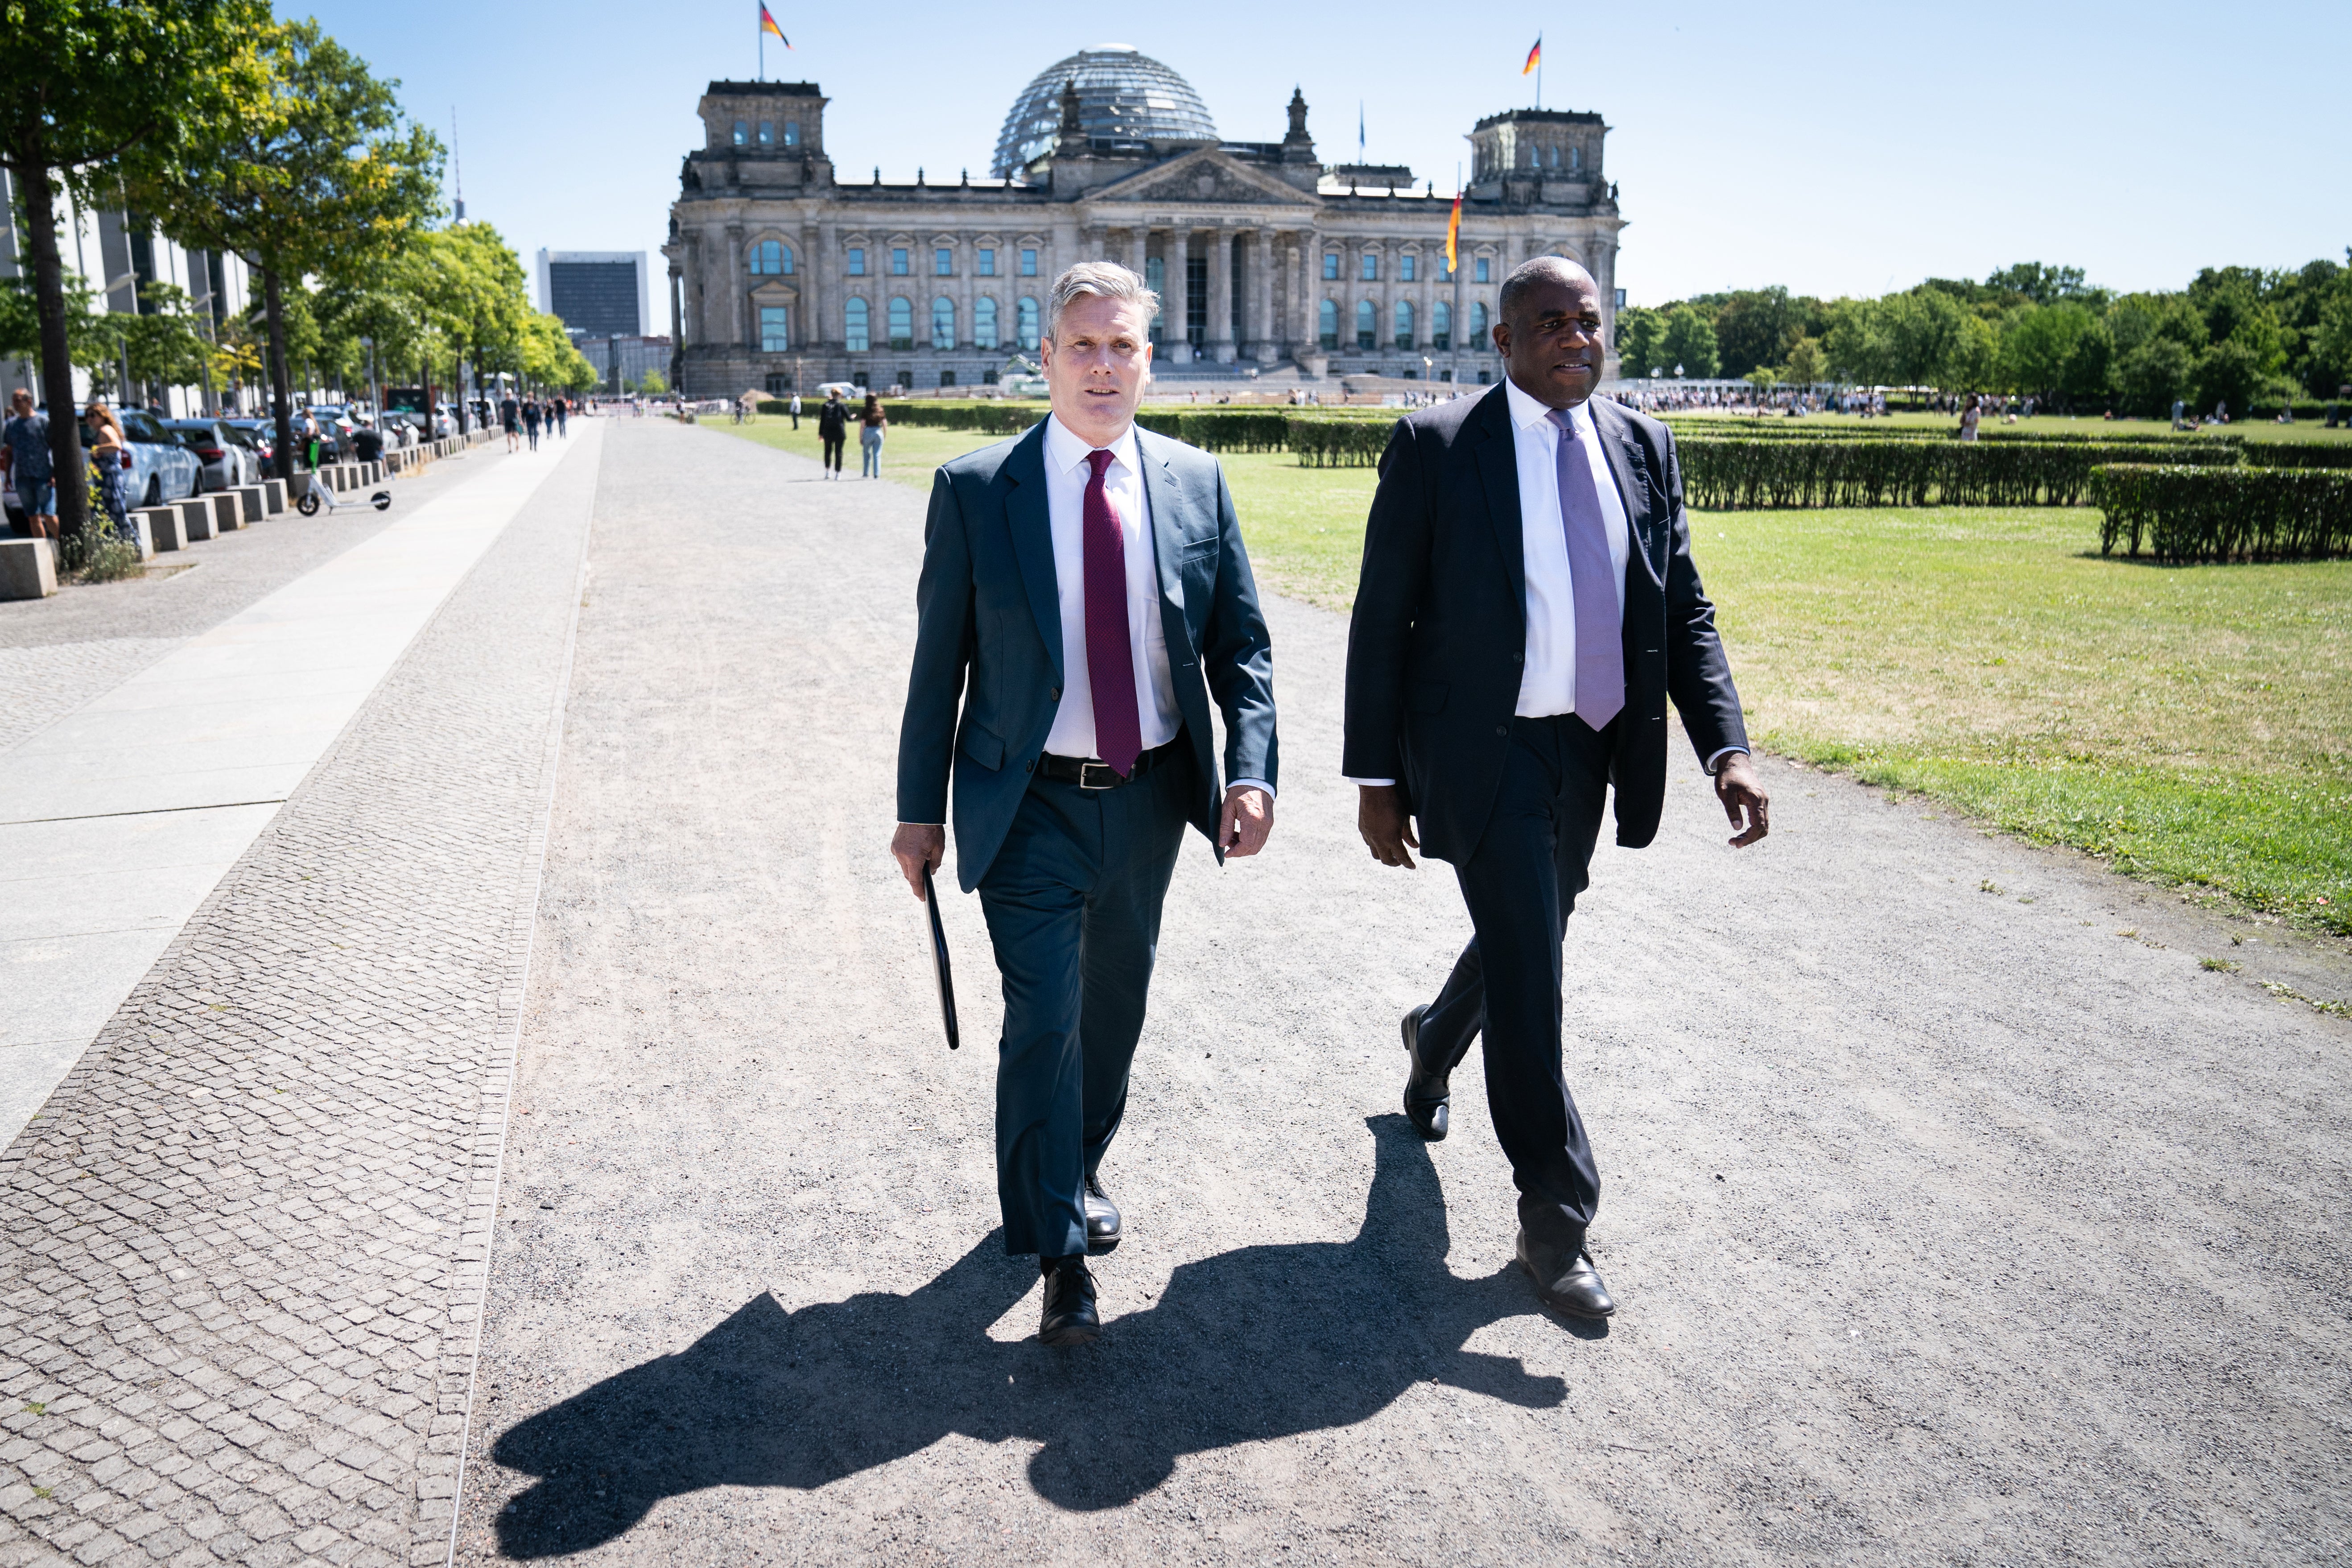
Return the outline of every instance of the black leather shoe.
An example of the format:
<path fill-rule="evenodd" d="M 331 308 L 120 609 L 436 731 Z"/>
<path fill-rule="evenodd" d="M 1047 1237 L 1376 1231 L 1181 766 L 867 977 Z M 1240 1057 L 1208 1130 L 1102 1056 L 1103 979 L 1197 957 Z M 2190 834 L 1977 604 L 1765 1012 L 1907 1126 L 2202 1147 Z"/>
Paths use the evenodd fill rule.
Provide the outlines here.
<path fill-rule="evenodd" d="M 1084 1204 L 1088 1254 L 1098 1256 L 1108 1254 L 1117 1247 L 1121 1237 L 1121 1214 L 1104 1191 L 1097 1176 L 1090 1175 L 1085 1181 Z"/>
<path fill-rule="evenodd" d="M 1403 1109 L 1418 1132 L 1428 1142 L 1443 1141 L 1447 1135 L 1449 1122 L 1450 1068 L 1433 1069 L 1425 1067 L 1419 1049 L 1419 1028 L 1427 1005 L 1415 1005 L 1402 1018 L 1401 1032 L 1411 1067 L 1403 1095 Z"/>
<path fill-rule="evenodd" d="M 1048 1260 L 1044 1267 L 1044 1302 L 1039 1341 L 1049 1347 L 1067 1347 L 1092 1342 L 1100 1336 L 1100 1321 L 1097 1311 L 1095 1285 L 1083 1255 Z"/>
<path fill-rule="evenodd" d="M 1537 1296 L 1548 1305 L 1563 1313 L 1584 1319 L 1606 1319 L 1613 1314 L 1617 1306 L 1580 1239 L 1574 1250 L 1534 1240 L 1523 1226 L 1518 1234 L 1517 1255 L 1522 1267 L 1535 1283 Z"/>

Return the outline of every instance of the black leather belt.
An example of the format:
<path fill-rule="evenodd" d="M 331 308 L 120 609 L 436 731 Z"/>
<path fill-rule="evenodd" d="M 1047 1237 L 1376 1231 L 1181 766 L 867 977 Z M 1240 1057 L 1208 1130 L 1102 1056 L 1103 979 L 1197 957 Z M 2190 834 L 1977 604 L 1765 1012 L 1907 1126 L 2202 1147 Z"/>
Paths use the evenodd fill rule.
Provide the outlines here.
<path fill-rule="evenodd" d="M 1076 758 L 1041 752 L 1035 770 L 1040 776 L 1090 790 L 1109 790 L 1138 778 L 1174 753 L 1181 739 L 1139 753 L 1130 774 L 1123 779 L 1108 764 L 1098 760 Z"/>

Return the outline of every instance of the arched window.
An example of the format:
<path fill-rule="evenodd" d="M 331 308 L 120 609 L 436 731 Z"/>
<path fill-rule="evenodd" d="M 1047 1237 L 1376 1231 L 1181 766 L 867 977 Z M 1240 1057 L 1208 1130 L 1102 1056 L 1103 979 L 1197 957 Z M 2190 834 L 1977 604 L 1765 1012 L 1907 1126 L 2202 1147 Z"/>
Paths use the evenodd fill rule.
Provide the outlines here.
<path fill-rule="evenodd" d="M 981 297 L 974 304 L 973 343 L 978 349 L 993 350 L 999 347 L 997 303 L 992 297 Z"/>
<path fill-rule="evenodd" d="M 1569 167 L 1572 172 L 1580 170 L 1581 164 L 1581 147 L 1571 147 L 1570 151 L 1570 161 Z"/>
<path fill-rule="evenodd" d="M 791 249 L 779 241 L 771 239 L 753 243 L 748 252 L 750 271 L 756 276 L 790 274 L 793 270 L 793 257 Z"/>
<path fill-rule="evenodd" d="M 851 297 L 845 303 L 845 347 L 851 352 L 866 352 L 869 347 L 869 314 L 867 302 L 861 297 Z"/>
<path fill-rule="evenodd" d="M 1377 348 L 1378 325 L 1376 306 L 1370 300 L 1362 300 L 1358 303 L 1355 313 L 1357 346 L 1360 351 L 1371 351 Z"/>
<path fill-rule="evenodd" d="M 1484 351 L 1489 347 L 1488 333 L 1488 317 L 1486 306 L 1482 302 L 1474 301 L 1470 306 L 1468 336 L 1465 346 L 1475 351 Z"/>
<path fill-rule="evenodd" d="M 1452 348 L 1451 332 L 1452 311 L 1449 301 L 1440 300 L 1433 303 L 1432 318 L 1432 346 L 1438 351 L 1448 351 Z"/>
<path fill-rule="evenodd" d="M 895 350 L 910 350 L 914 346 L 911 305 L 904 297 L 893 297 L 887 305 L 887 329 L 889 346 Z"/>
<path fill-rule="evenodd" d="M 1017 303 L 1017 320 L 1018 345 L 1021 350 L 1034 352 L 1039 349 L 1041 341 L 1039 309 L 1037 300 L 1024 296 Z"/>
<path fill-rule="evenodd" d="M 774 139 L 773 121 L 766 120 L 759 121 L 758 144 L 762 147 L 773 146 Z"/>
<path fill-rule="evenodd" d="M 1339 310 L 1336 301 L 1327 299 L 1319 302 L 1318 330 L 1319 345 L 1327 350 L 1336 350 L 1339 346 Z"/>
<path fill-rule="evenodd" d="M 787 148 L 800 146 L 800 126 L 798 121 L 788 121 L 784 122 L 783 143 Z"/>
<path fill-rule="evenodd" d="M 732 140 L 733 144 L 740 146 L 747 144 L 749 140 L 749 127 L 746 121 L 740 120 L 733 121 Z"/>
<path fill-rule="evenodd" d="M 759 310 L 761 352 L 778 353 L 790 352 L 789 307 L 762 305 Z"/>
<path fill-rule="evenodd" d="M 1414 309 L 1411 300 L 1398 300 L 1394 307 L 1393 317 L 1395 346 L 1402 350 L 1411 350 L 1414 345 Z"/>
<path fill-rule="evenodd" d="M 936 298 L 931 312 L 931 345 L 936 349 L 953 349 L 956 344 L 956 312 L 953 301 L 947 297 Z"/>

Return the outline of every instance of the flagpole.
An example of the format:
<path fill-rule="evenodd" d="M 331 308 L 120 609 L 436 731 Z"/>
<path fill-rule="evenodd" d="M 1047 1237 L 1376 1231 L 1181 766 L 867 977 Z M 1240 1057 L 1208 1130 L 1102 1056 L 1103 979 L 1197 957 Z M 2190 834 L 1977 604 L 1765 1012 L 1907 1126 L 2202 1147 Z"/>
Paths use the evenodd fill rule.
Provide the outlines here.
<path fill-rule="evenodd" d="M 757 25 L 759 57 L 758 79 L 764 83 L 764 39 L 766 29 L 763 5 Z"/>
<path fill-rule="evenodd" d="M 1541 92 L 1543 75 L 1543 61 L 1540 50 L 1541 35 L 1538 41 L 1538 62 L 1537 66 L 1538 86 L 1535 107 L 1539 111 L 1541 107 Z"/>

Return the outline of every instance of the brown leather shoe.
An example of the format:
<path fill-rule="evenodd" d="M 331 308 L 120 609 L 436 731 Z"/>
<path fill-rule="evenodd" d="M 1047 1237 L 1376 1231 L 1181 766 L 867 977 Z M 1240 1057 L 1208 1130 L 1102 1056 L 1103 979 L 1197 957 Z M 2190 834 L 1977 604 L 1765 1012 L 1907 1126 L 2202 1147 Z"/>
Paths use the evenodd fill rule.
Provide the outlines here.
<path fill-rule="evenodd" d="M 1100 1337 L 1100 1322 L 1097 1309 L 1095 1286 L 1083 1254 L 1046 1261 L 1044 1267 L 1044 1301 L 1039 1341 L 1044 1344 L 1056 1348 L 1089 1343 Z"/>
<path fill-rule="evenodd" d="M 1533 1280 L 1538 1298 L 1550 1307 L 1568 1315 L 1591 1320 L 1607 1319 L 1616 1311 L 1615 1302 L 1579 1237 L 1573 1249 L 1533 1239 L 1523 1226 L 1518 1233 L 1517 1256 L 1522 1268 Z"/>

